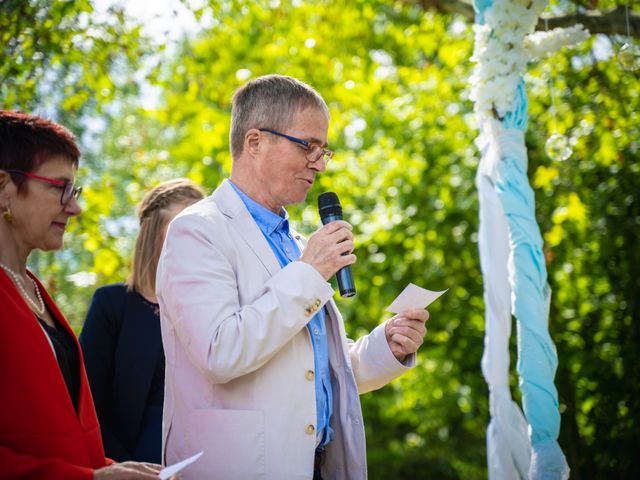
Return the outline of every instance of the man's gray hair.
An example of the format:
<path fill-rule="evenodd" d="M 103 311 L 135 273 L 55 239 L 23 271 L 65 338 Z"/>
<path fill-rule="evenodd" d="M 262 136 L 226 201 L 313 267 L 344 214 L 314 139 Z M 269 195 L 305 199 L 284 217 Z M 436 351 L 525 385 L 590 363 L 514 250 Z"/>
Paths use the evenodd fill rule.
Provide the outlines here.
<path fill-rule="evenodd" d="M 253 128 L 269 128 L 283 133 L 290 127 L 296 113 L 309 107 L 315 108 L 329 116 L 328 108 L 324 100 L 318 92 L 305 83 L 292 77 L 273 74 L 256 78 L 238 89 L 234 94 L 232 101 L 230 140 L 231 153 L 234 160 L 242 153 L 245 135 L 247 131 Z"/>

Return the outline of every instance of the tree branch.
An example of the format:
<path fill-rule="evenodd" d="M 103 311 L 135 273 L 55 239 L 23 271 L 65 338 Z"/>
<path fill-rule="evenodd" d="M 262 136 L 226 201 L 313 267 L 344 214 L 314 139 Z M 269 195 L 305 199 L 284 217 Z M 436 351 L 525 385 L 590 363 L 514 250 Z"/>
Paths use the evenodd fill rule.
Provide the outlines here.
<path fill-rule="evenodd" d="M 560 27 L 567 27 L 580 23 L 593 34 L 598 33 L 608 35 L 627 35 L 625 6 L 620 6 L 606 11 L 591 10 L 560 16 L 542 16 L 536 27 L 536 30 L 545 30 L 545 17 L 547 20 L 549 29 Z M 640 14 L 629 11 L 629 22 L 630 36 L 637 38 L 640 37 Z"/>
<path fill-rule="evenodd" d="M 618 35 L 627 35 L 625 6 L 619 6 L 612 9 L 600 11 L 596 10 L 587 10 L 571 14 L 556 16 L 546 15 L 540 18 L 535 30 L 545 30 L 545 19 L 547 20 L 548 28 L 567 27 L 580 23 L 593 34 Z M 424 10 L 436 10 L 441 13 L 461 15 L 471 22 L 475 21 L 475 14 L 471 0 L 408 0 L 409 3 L 421 5 Z M 630 36 L 640 39 L 640 14 L 629 11 L 629 20 Z"/>
<path fill-rule="evenodd" d="M 410 0 L 406 3 L 412 3 L 421 5 L 424 10 L 435 10 L 441 13 L 453 14 L 457 14 L 461 15 L 471 22 L 475 21 L 475 13 L 471 0 L 416 0 L 412 1 Z"/>

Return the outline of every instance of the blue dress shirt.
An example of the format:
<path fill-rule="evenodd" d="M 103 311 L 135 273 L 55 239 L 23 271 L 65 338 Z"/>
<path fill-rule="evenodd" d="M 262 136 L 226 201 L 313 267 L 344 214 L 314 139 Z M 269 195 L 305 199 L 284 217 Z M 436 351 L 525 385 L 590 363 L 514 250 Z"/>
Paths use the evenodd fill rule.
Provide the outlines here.
<path fill-rule="evenodd" d="M 317 439 L 319 447 L 323 447 L 331 441 L 333 431 L 330 426 L 330 420 L 332 413 L 332 390 L 329 371 L 329 358 L 328 345 L 325 322 L 325 309 L 320 309 L 307 324 L 312 342 L 314 354 L 316 404 L 317 416 Z M 251 199 L 234 184 L 230 183 L 244 203 L 252 217 L 262 232 L 279 262 L 282 267 L 300 258 L 301 254 L 297 244 L 290 233 L 288 218 L 288 214 L 283 207 L 281 215 L 276 214 Z"/>

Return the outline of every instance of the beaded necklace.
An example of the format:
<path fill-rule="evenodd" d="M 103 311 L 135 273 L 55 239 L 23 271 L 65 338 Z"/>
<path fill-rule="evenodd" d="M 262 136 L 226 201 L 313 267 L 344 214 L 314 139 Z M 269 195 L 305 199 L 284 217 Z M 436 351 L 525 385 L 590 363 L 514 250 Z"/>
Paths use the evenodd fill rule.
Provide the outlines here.
<path fill-rule="evenodd" d="M 18 274 L 8 267 L 2 263 L 0 263 L 0 267 L 11 276 L 15 284 L 18 288 L 20 292 L 23 297 L 38 316 L 42 316 L 45 310 L 45 305 L 43 300 L 39 289 L 36 282 L 31 278 L 39 305 L 34 302 L 32 298 L 28 295 L 25 287 L 21 279 Z"/>

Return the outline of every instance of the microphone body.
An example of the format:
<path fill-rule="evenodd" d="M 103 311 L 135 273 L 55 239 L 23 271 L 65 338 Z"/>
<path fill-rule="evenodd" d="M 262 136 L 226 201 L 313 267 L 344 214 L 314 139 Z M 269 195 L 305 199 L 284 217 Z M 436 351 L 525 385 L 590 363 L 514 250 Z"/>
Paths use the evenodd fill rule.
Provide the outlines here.
<path fill-rule="evenodd" d="M 336 194 L 332 192 L 324 192 L 318 198 L 318 207 L 321 220 L 324 225 L 334 221 L 343 219 L 341 205 Z M 336 277 L 341 297 L 353 297 L 356 293 L 355 284 L 353 278 L 351 266 L 349 265 L 342 268 L 336 273 Z"/>

